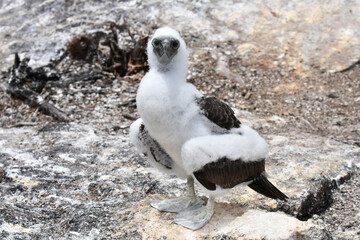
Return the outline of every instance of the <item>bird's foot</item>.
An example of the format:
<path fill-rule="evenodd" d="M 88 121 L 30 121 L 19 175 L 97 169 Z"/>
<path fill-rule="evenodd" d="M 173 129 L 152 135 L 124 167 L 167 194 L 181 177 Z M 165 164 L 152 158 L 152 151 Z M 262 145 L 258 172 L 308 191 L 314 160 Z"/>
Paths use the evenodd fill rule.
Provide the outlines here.
<path fill-rule="evenodd" d="M 203 203 L 201 199 L 194 197 L 189 197 L 185 196 L 187 197 L 181 197 L 172 199 L 160 200 L 156 200 L 150 203 L 151 206 L 161 211 L 169 212 L 173 212 L 177 213 L 188 209 L 200 208 L 201 207 Z"/>
<path fill-rule="evenodd" d="M 199 229 L 205 225 L 211 218 L 214 212 L 212 204 L 211 206 L 207 205 L 205 206 L 204 206 L 192 208 L 187 209 L 177 214 L 174 220 L 175 223 L 192 230 L 196 230 Z"/>

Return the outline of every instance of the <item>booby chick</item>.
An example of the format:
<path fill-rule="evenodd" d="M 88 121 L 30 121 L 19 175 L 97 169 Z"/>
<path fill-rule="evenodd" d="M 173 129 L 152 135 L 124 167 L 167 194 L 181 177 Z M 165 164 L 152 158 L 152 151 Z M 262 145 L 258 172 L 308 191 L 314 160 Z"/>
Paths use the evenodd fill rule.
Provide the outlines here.
<path fill-rule="evenodd" d="M 205 97 L 191 84 L 186 82 L 186 77 L 188 66 L 186 44 L 177 31 L 165 26 L 157 30 L 154 35 L 149 41 L 147 47 L 148 59 L 150 70 L 143 78 L 138 89 L 136 100 L 138 111 L 141 118 L 135 121 L 130 128 L 130 139 L 140 153 L 145 154 L 153 165 L 163 172 L 187 179 L 188 195 L 179 198 L 153 201 L 150 205 L 161 211 L 177 212 L 174 222 L 190 229 L 197 230 L 206 224 L 213 214 L 213 210 L 215 197 L 240 184 L 246 184 L 255 191 L 270 198 L 284 200 L 288 198 L 268 180 L 265 173 L 265 160 L 268 150 L 265 140 L 255 131 L 238 120 L 229 106 L 221 101 L 213 97 Z M 207 204 L 203 206 L 202 201 L 196 196 L 194 188 L 194 178 L 198 181 L 199 185 L 209 196 Z"/>

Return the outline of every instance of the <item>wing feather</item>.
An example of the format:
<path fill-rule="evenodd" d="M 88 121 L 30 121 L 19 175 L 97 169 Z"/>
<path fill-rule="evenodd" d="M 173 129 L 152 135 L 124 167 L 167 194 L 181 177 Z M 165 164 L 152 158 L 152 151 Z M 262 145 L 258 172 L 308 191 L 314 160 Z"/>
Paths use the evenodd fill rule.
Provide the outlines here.
<path fill-rule="evenodd" d="M 240 159 L 235 161 L 231 161 L 225 157 L 215 162 L 212 162 L 207 164 L 199 170 L 193 173 L 197 180 L 201 183 L 209 190 L 215 190 L 217 185 L 223 188 L 231 188 L 241 183 L 253 180 L 261 174 L 265 169 L 265 161 L 264 159 L 257 161 L 243 161 Z"/>
<path fill-rule="evenodd" d="M 160 164 L 164 167 L 168 169 L 172 169 L 174 163 L 172 159 L 156 140 L 152 138 L 146 129 L 144 124 L 141 124 L 139 128 L 138 134 L 137 136 L 139 140 L 148 150 L 145 154 L 151 154 L 151 155 L 156 162 Z"/>
<path fill-rule="evenodd" d="M 228 105 L 214 97 L 202 97 L 197 99 L 197 102 L 200 108 L 202 113 L 212 122 L 222 128 L 229 130 L 232 128 L 239 128 L 241 123 L 240 122 L 235 116 L 235 115 L 233 111 Z"/>
<path fill-rule="evenodd" d="M 257 192 L 267 197 L 277 199 L 286 200 L 287 196 L 283 193 L 277 188 L 266 178 L 265 174 L 265 158 L 258 161 L 244 161 L 240 159 L 233 161 L 228 159 L 224 157 L 218 161 L 209 163 L 199 170 L 193 173 L 196 179 L 207 189 L 211 191 L 215 191 L 217 185 L 225 189 L 230 188 L 242 183 L 252 181 L 248 186 Z"/>

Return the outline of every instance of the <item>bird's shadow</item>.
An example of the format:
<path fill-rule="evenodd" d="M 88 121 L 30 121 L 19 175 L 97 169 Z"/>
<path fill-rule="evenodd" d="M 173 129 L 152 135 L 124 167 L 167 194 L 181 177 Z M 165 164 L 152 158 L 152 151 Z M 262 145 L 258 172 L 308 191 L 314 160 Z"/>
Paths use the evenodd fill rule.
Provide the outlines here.
<path fill-rule="evenodd" d="M 215 231 L 215 232 L 223 230 L 234 224 L 232 223 L 238 222 L 242 215 L 252 208 L 242 204 L 232 202 L 216 202 L 214 206 L 214 213 L 209 222 L 203 227 L 196 231 L 203 232 L 211 232 Z M 161 219 L 168 220 L 172 219 L 175 213 L 160 212 L 159 210 L 158 215 Z M 165 199 L 167 198 L 160 195 L 157 195 L 152 198 L 147 203 L 150 208 L 150 201 L 157 200 Z M 207 197 L 199 197 L 204 201 L 204 206 L 207 201 Z"/>
<path fill-rule="evenodd" d="M 249 210 L 249 208 L 243 205 L 236 203 L 216 202 L 214 208 L 214 214 L 208 224 L 203 227 L 203 229 L 205 232 L 208 228 L 213 230 L 216 229 L 220 230 L 221 229 L 225 227 L 231 226 L 233 221 L 242 216 L 245 212 Z"/>

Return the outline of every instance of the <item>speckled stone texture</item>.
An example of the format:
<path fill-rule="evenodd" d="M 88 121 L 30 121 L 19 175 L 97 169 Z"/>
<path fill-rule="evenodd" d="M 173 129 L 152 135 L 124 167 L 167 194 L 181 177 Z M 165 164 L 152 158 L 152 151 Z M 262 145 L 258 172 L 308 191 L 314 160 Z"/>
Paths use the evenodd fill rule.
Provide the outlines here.
<path fill-rule="evenodd" d="M 127 23 L 135 36 L 150 34 L 155 28 L 167 24 L 180 31 L 189 47 L 189 69 L 188 80 L 208 96 L 215 96 L 229 103 L 242 123 L 252 126 L 268 141 L 270 152 L 266 169 L 270 180 L 291 198 L 286 203 L 270 200 L 244 187 L 237 187 L 228 195 L 217 199 L 214 216 L 204 228 L 194 232 L 172 223 L 175 214 L 161 213 L 148 205 L 153 199 L 179 196 L 186 193 L 186 185 L 184 181 L 158 173 L 129 143 L 128 128 L 137 114 L 135 103 L 136 91 L 143 72 L 123 77 L 104 72 L 98 80 L 73 82 L 67 88 L 53 87 L 40 94 L 44 99 L 63 111 L 72 121 L 68 123 L 60 123 L 20 100 L 12 99 L 5 89 L 7 78 L 2 76 L 0 85 L 0 239 L 76 239 L 80 240 L 117 239 L 354 239 L 360 238 L 359 225 L 360 186 L 359 175 L 360 69 L 358 65 L 360 53 L 360 3 L 356 1 L 235 1 L 231 4 L 227 1 L 87 1 L 83 0 L 53 1 L 1 0 L 0 5 L 0 69 L 4 71 L 13 64 L 14 53 L 18 52 L 21 58 L 30 57 L 30 67 L 47 65 L 51 58 L 58 59 L 63 53 L 67 43 L 75 35 L 108 30 L 109 22 Z M 60 73 L 62 79 L 75 78 L 84 74 L 99 74 L 100 68 L 95 64 L 72 60 L 67 56 L 53 71 Z M 126 48 L 130 37 L 126 32 L 119 34 L 119 46 Z M 207 197 L 199 192 L 205 202 Z"/>
<path fill-rule="evenodd" d="M 39 64 L 47 63 L 50 58 L 55 56 L 56 51 L 43 51 L 50 48 L 61 49 L 68 40 L 75 34 L 83 33 L 85 28 L 94 24 L 99 24 L 109 21 L 118 22 L 123 18 L 136 28 L 142 25 L 153 26 L 171 25 L 181 32 L 187 32 L 196 34 L 197 41 L 203 40 L 219 42 L 234 41 L 234 46 L 238 54 L 242 57 L 246 57 L 251 64 L 260 64 L 282 69 L 286 71 L 307 72 L 311 68 L 319 68 L 325 71 L 334 72 L 345 70 L 359 61 L 360 51 L 360 31 L 358 27 L 360 23 L 360 9 L 358 1 L 300 1 L 253 1 L 249 2 L 235 1 L 230 4 L 227 0 L 217 1 L 170 1 L 162 3 L 154 0 L 140 1 L 135 0 L 122 2 L 104 1 L 50 1 L 2 0 L 0 4 L 0 10 L 2 26 L 1 32 L 2 44 L 0 48 L 2 58 L 6 59 L 5 63 L 11 62 L 10 53 L 17 51 L 33 54 L 32 63 Z"/>
<path fill-rule="evenodd" d="M 148 205 L 151 199 L 184 194 L 185 182 L 159 174 L 137 155 L 129 143 L 127 136 L 110 136 L 95 132 L 93 128 L 73 123 L 65 124 L 60 123 L 38 128 L 14 128 L 1 130 L 1 201 L 0 205 L 2 222 L 1 229 L 3 238 L 10 236 L 22 236 L 26 239 L 42 238 L 49 234 L 57 239 L 65 239 L 73 237 L 96 239 L 102 237 L 110 239 L 121 239 L 136 232 L 141 239 L 167 237 L 174 240 L 179 233 L 186 239 L 213 237 L 223 234 L 233 237 L 242 237 L 246 239 L 289 239 L 297 235 L 315 234 L 310 229 L 320 231 L 321 227 L 310 220 L 302 222 L 294 217 L 281 213 L 275 200 L 269 200 L 248 189 L 240 187 L 234 189 L 230 195 L 218 199 L 215 209 L 215 214 L 209 224 L 199 231 L 193 232 L 171 222 L 175 214 L 160 213 Z M 269 136 L 271 152 L 267 169 L 271 180 L 291 198 L 290 205 L 296 209 L 307 194 L 308 189 L 320 181 L 315 180 L 319 174 L 336 179 L 347 174 L 355 160 L 356 148 L 324 139 L 318 138 L 313 142 L 309 142 L 310 135 L 298 135 L 293 139 L 283 136 L 280 144 L 277 136 Z M 331 164 L 322 163 L 330 160 Z"/>

